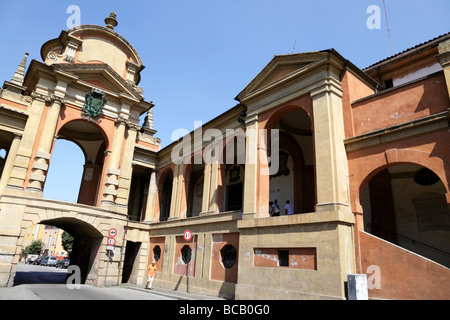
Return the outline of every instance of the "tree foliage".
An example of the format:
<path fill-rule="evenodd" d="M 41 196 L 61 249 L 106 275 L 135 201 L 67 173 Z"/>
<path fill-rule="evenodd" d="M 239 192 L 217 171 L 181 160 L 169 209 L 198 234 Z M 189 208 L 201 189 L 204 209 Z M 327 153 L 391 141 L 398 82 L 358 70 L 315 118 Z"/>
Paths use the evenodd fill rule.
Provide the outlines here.
<path fill-rule="evenodd" d="M 73 245 L 74 239 L 68 232 L 64 231 L 62 234 L 62 245 L 65 251 L 69 253 L 72 251 L 72 247 Z"/>
<path fill-rule="evenodd" d="M 40 240 L 34 240 L 30 245 L 25 248 L 24 253 L 25 256 L 30 255 L 28 254 L 40 255 L 42 250 L 42 241 Z"/>

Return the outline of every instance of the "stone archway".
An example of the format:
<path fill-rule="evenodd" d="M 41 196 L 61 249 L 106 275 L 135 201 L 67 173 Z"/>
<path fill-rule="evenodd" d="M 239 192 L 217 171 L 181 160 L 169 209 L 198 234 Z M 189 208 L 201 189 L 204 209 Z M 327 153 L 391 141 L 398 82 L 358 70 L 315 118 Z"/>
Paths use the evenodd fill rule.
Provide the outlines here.
<path fill-rule="evenodd" d="M 55 226 L 68 232 L 75 238 L 74 245 L 71 256 L 71 265 L 77 265 L 80 269 L 81 283 L 97 286 L 103 286 L 107 284 L 106 273 L 112 278 L 108 281 L 112 284 L 117 284 L 120 271 L 120 255 L 118 255 L 108 262 L 106 256 L 106 250 L 108 234 L 108 230 L 113 227 L 119 231 L 123 235 L 117 237 L 117 242 L 116 247 L 120 248 L 123 244 L 122 238 L 123 236 L 125 219 L 120 219 L 120 216 L 114 217 L 111 212 L 103 209 L 93 208 L 83 205 L 64 203 L 64 202 L 23 197 L 21 198 L 22 206 L 17 206 L 16 211 L 20 209 L 23 213 L 20 226 L 21 231 L 16 246 L 16 252 L 12 265 L 10 279 L 10 285 L 14 277 L 17 264 L 14 261 L 18 260 L 23 243 L 23 239 L 27 228 L 33 225 L 40 224 Z M 7 203 L 10 199 L 2 199 Z M 109 272 L 107 270 L 106 263 L 108 263 Z M 117 272 L 117 276 L 112 276 Z"/>

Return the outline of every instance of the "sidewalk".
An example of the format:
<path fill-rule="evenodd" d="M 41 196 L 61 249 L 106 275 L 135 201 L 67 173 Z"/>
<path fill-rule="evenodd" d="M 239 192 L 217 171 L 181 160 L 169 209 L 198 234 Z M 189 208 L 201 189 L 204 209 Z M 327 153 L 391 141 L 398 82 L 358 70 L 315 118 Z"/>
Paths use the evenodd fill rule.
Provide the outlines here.
<path fill-rule="evenodd" d="M 218 297 L 209 296 L 198 294 L 192 294 L 185 291 L 181 291 L 169 289 L 165 288 L 155 287 L 151 290 L 145 289 L 144 285 L 122 284 L 121 287 L 150 293 L 164 296 L 180 300 L 226 300 Z"/>

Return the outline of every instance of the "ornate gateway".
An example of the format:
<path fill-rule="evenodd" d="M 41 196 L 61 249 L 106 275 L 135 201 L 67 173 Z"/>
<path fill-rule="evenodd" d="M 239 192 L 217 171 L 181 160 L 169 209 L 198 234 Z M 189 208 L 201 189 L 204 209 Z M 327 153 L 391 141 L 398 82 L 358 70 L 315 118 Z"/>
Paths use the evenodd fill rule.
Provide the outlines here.
<path fill-rule="evenodd" d="M 98 117 L 101 113 L 103 108 L 107 103 L 106 94 L 101 91 L 96 89 L 92 89 L 92 91 L 85 96 L 85 104 L 82 110 L 82 118 L 86 120 L 96 123 L 100 122 Z"/>

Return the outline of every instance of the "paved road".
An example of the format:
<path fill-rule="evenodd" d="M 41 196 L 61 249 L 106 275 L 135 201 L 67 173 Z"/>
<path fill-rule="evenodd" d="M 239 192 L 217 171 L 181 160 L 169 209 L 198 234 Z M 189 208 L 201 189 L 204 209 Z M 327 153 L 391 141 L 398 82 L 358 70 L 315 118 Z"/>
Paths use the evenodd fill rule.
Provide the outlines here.
<path fill-rule="evenodd" d="M 67 270 L 49 267 L 19 264 L 17 270 L 13 288 L 0 288 L 0 300 L 176 300 L 176 297 L 171 297 L 153 293 L 152 291 L 136 290 L 118 287 L 106 288 L 100 288 L 84 285 L 79 289 L 69 289 L 65 283 L 66 274 Z"/>

